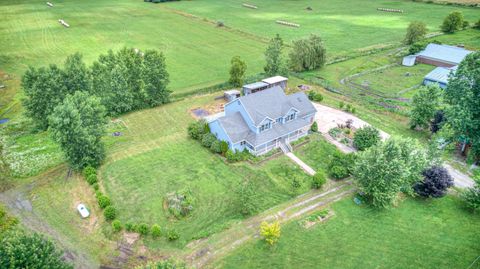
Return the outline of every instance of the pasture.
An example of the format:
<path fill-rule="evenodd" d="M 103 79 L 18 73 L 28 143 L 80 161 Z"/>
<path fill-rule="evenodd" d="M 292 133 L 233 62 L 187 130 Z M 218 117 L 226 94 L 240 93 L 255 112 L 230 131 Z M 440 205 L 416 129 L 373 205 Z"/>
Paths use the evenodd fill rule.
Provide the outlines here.
<path fill-rule="evenodd" d="M 461 201 L 455 196 L 448 196 L 441 199 L 430 200 L 406 199 L 397 207 L 387 210 L 379 211 L 368 207 L 355 205 L 351 198 L 342 200 L 331 206 L 336 215 L 326 222 L 317 224 L 307 230 L 297 222 L 292 222 L 282 227 L 282 232 L 278 245 L 269 248 L 263 241 L 258 240 L 248 244 L 233 253 L 217 264 L 218 268 L 403 268 L 468 268 L 478 255 L 480 248 L 478 244 L 480 237 L 477 225 L 480 220 L 479 215 L 473 215 L 463 209 Z M 478 263 L 470 268 L 479 268 Z"/>
<path fill-rule="evenodd" d="M 364 88 L 366 90 L 388 98 L 399 97 L 408 92 L 413 91 L 416 87 L 421 85 L 424 77 L 427 74 L 435 68 L 435 66 L 419 64 L 412 67 L 408 67 L 397 65 L 383 69 L 369 72 L 355 77 L 350 80 L 350 83 L 358 87 Z"/>
<path fill-rule="evenodd" d="M 220 28 L 209 22 L 190 16 L 183 16 L 167 9 L 162 5 L 153 5 L 139 1 L 124 0 L 116 1 L 98 0 L 75 1 L 69 0 L 58 2 L 51 8 L 41 1 L 24 0 L 20 1 L 7 0 L 0 3 L 0 12 L 2 19 L 0 27 L 0 40 L 2 40 L 0 52 L 0 70 L 21 76 L 29 64 L 38 67 L 52 63 L 62 64 L 67 55 L 77 52 L 82 53 L 89 64 L 110 49 L 117 50 L 125 46 L 141 49 L 157 49 L 165 53 L 171 80 L 170 88 L 176 92 L 188 91 L 225 81 L 228 77 L 228 69 L 232 56 L 240 55 L 249 65 L 248 74 L 255 74 L 260 71 L 262 56 L 265 44 L 249 37 L 236 34 L 224 28 Z M 71 25 L 67 29 L 58 23 L 58 19 L 63 19 Z"/>
<path fill-rule="evenodd" d="M 265 38 L 269 38 L 278 33 L 287 41 L 293 40 L 313 34 L 318 34 L 324 39 L 329 55 L 344 54 L 360 49 L 399 42 L 403 39 L 406 28 L 411 21 L 418 20 L 426 23 L 430 32 L 437 32 L 445 16 L 453 10 L 459 10 L 463 12 L 466 20 L 472 22 L 478 20 L 478 9 L 420 3 L 409 1 L 387 1 L 382 2 L 367 0 L 362 0 L 353 2 L 348 0 L 302 1 L 254 0 L 247 2 L 259 8 L 251 9 L 242 6 L 243 0 L 205 0 L 201 1 L 187 1 L 171 2 L 166 5 L 177 10 L 215 21 L 220 20 L 224 22 L 226 26 Z M 299 28 L 283 26 L 274 22 L 280 20 L 300 24 Z M 377 11 L 379 7 L 404 10 L 404 13 L 393 13 Z M 307 10 L 308 6 L 312 10 Z"/>

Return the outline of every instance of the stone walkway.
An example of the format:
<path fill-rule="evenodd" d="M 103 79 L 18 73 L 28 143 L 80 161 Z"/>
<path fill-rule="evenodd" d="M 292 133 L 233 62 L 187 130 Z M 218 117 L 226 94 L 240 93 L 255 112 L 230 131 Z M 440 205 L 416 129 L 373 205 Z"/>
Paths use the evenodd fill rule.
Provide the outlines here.
<path fill-rule="evenodd" d="M 467 175 L 464 174 L 458 170 L 454 168 L 448 164 L 445 163 L 443 166 L 446 168 L 454 180 L 454 184 L 455 186 L 463 189 L 473 187 L 475 184 L 474 180 Z"/>
<path fill-rule="evenodd" d="M 316 172 L 311 167 L 306 164 L 291 152 L 286 153 L 286 157 L 287 156 L 296 163 L 308 174 L 312 176 L 315 175 Z"/>

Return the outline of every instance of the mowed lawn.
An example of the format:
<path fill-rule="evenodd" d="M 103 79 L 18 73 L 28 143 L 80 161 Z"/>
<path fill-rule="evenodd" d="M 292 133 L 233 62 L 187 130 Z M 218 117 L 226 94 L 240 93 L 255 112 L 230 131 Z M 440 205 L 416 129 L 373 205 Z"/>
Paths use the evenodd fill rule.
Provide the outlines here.
<path fill-rule="evenodd" d="M 277 246 L 270 248 L 262 241 L 257 240 L 239 249 L 219 263 L 216 267 L 227 268 L 386 268 L 438 268 L 480 268 L 480 264 L 469 267 L 480 253 L 480 235 L 478 228 L 480 217 L 464 210 L 461 202 L 457 197 L 449 196 L 442 199 L 427 201 L 412 199 L 405 200 L 396 208 L 379 212 L 369 207 L 355 205 L 351 198 L 342 200 L 333 205 L 334 217 L 326 222 L 306 230 L 295 221 L 283 226 L 280 240 Z"/>
<path fill-rule="evenodd" d="M 220 20 L 230 27 L 263 37 L 272 37 L 278 33 L 288 41 L 307 36 L 311 33 L 320 34 L 325 41 L 329 52 L 336 54 L 381 44 L 398 43 L 404 38 L 406 28 L 411 21 L 418 20 L 426 23 L 430 32 L 436 32 L 447 14 L 457 9 L 464 13 L 466 20 L 472 22 L 478 20 L 478 9 L 420 3 L 409 1 L 385 1 L 363 0 L 352 1 L 344 0 L 324 0 L 320 1 L 312 0 L 297 1 L 283 0 L 252 0 L 247 2 L 258 7 L 258 9 L 251 9 L 242 6 L 243 0 L 201 0 L 199 1 L 183 1 L 168 3 L 169 7 L 216 21 Z M 274 23 L 277 19 L 300 24 L 299 28 L 285 26 Z M 376 11 L 380 7 L 404 10 L 404 13 L 396 13 Z M 306 10 L 309 6 L 313 10 Z"/>
<path fill-rule="evenodd" d="M 414 87 L 421 85 L 425 76 L 435 68 L 435 66 L 422 64 L 418 64 L 412 67 L 408 67 L 399 65 L 375 71 L 362 75 L 354 77 L 351 81 L 354 84 L 363 88 L 368 91 L 387 97 L 398 97 L 402 94 L 413 90 Z"/>
<path fill-rule="evenodd" d="M 169 88 L 177 92 L 184 92 L 226 81 L 231 57 L 240 55 L 248 64 L 248 74 L 255 74 L 261 71 L 265 44 L 255 39 L 233 33 L 225 28 L 220 28 L 213 24 L 197 18 L 183 16 L 165 8 L 165 6 L 131 0 L 85 0 L 79 1 L 67 0 L 54 2 L 54 7 L 48 7 L 44 1 L 20 0 L 22 1 L 5 0 L 0 2 L 0 41 L 0 70 L 20 76 L 26 70 L 28 65 L 38 66 L 46 66 L 51 63 L 62 64 L 68 55 L 77 52 L 82 53 L 89 64 L 100 55 L 111 49 L 117 50 L 125 46 L 143 50 L 156 49 L 165 53 L 167 60 L 167 68 L 171 75 Z M 70 28 L 63 27 L 57 20 L 63 19 L 70 24 Z"/>
<path fill-rule="evenodd" d="M 237 191 L 241 183 L 248 181 L 255 189 L 254 202 L 259 212 L 307 191 L 311 185 L 311 177 L 284 156 L 256 165 L 244 162 L 229 165 L 222 159 L 201 146 L 199 142 L 188 138 L 186 130 L 189 122 L 194 121 L 189 112 L 191 108 L 204 107 L 214 101 L 215 94 L 193 98 L 160 107 L 131 114 L 120 118 L 126 127 L 122 127 L 123 137 L 106 137 L 109 147 L 106 164 L 101 167 L 101 184 L 119 210 L 119 219 L 123 222 L 146 223 L 150 224 L 159 223 L 163 229 L 177 229 L 181 238 L 173 246 L 181 247 L 190 241 L 220 231 L 230 224 L 243 218 L 239 211 L 239 195 Z M 174 218 L 165 207 L 164 201 L 168 193 L 183 190 L 190 191 L 194 200 L 194 209 L 190 215 L 179 220 Z M 318 150 L 317 156 L 327 162 L 335 146 L 327 144 L 325 150 Z M 152 241 L 148 239 L 147 244 L 153 247 L 167 247 L 171 245 L 162 240 Z M 294 181 L 298 182 L 300 186 L 295 187 Z"/>

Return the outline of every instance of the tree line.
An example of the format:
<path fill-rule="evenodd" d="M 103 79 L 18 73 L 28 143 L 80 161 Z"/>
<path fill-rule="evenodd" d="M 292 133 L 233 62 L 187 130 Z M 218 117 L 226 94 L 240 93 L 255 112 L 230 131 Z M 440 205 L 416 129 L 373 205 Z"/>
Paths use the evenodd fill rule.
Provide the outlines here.
<path fill-rule="evenodd" d="M 297 72 L 318 69 L 324 66 L 326 62 L 326 48 L 320 36 L 312 34 L 309 37 L 293 41 L 291 45 L 291 49 L 288 55 L 288 59 L 284 56 L 284 50 L 286 46 L 282 38 L 278 34 L 270 40 L 264 53 L 265 61 L 264 71 L 266 76 L 271 76 L 280 75 L 287 76 L 289 71 Z M 239 87 L 243 85 L 247 67 L 246 63 L 238 56 L 234 56 L 231 61 L 230 76 L 229 82 L 234 86 Z"/>
<path fill-rule="evenodd" d="M 104 149 L 101 138 L 105 130 L 106 116 L 117 116 L 135 110 L 152 107 L 169 102 L 169 98 L 171 91 L 166 88 L 169 82 L 169 75 L 166 69 L 165 58 L 163 54 L 155 50 L 148 50 L 143 53 L 135 49 L 124 48 L 116 52 L 110 50 L 106 55 L 101 55 L 91 66 L 87 67 L 79 53 L 68 56 L 62 68 L 54 64 L 39 68 L 29 67 L 22 79 L 22 87 L 24 91 L 25 97 L 22 101 L 26 111 L 26 115 L 32 119 L 36 127 L 41 130 L 49 129 L 55 141 L 59 143 L 68 161 L 72 167 L 80 169 L 89 165 L 98 166 L 104 156 Z"/>

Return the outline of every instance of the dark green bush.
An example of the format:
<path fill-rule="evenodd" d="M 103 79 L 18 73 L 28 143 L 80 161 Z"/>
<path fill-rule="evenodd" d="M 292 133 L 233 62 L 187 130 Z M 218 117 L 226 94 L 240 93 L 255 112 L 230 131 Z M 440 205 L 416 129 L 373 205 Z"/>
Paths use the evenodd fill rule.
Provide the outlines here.
<path fill-rule="evenodd" d="M 203 135 L 209 132 L 208 124 L 203 120 L 199 120 L 201 121 L 192 122 L 188 127 L 187 131 L 190 137 L 194 139 L 199 140 L 203 137 Z"/>
<path fill-rule="evenodd" d="M 320 102 L 323 101 L 323 95 L 319 93 L 314 91 L 310 91 L 308 94 L 308 98 L 312 101 L 316 102 Z"/>
<path fill-rule="evenodd" d="M 229 146 L 227 142 L 222 140 L 220 143 L 221 152 L 223 155 L 229 150 Z"/>
<path fill-rule="evenodd" d="M 86 181 L 91 185 L 95 184 L 96 182 L 97 184 L 97 175 L 95 174 L 90 174 L 86 177 Z"/>
<path fill-rule="evenodd" d="M 118 232 L 122 230 L 123 227 L 122 226 L 121 222 L 118 220 L 114 220 L 112 223 L 112 229 L 114 232 Z"/>
<path fill-rule="evenodd" d="M 157 238 L 161 236 L 161 228 L 158 224 L 154 224 L 153 226 L 152 224 L 151 230 L 150 228 L 152 237 Z"/>
<path fill-rule="evenodd" d="M 311 127 L 311 131 L 314 132 L 318 132 L 318 125 L 316 121 L 315 120 Z"/>
<path fill-rule="evenodd" d="M 177 240 L 179 237 L 179 233 L 175 230 L 174 229 L 170 229 L 169 231 L 168 229 L 167 235 L 167 239 L 171 241 Z"/>
<path fill-rule="evenodd" d="M 142 224 L 139 224 L 137 228 L 137 232 L 140 233 L 140 234 L 145 236 L 146 235 L 150 232 L 149 226 L 145 223 L 140 223 Z"/>
<path fill-rule="evenodd" d="M 99 189 L 99 187 L 98 183 L 93 183 L 95 184 L 92 184 L 93 189 L 96 191 L 100 190 Z"/>
<path fill-rule="evenodd" d="M 211 133 L 207 133 L 203 135 L 202 138 L 201 142 L 204 147 L 209 148 L 210 148 L 215 141 L 217 141 L 216 136 Z"/>
<path fill-rule="evenodd" d="M 97 172 L 95 168 L 91 166 L 88 166 L 83 169 L 83 174 L 86 179 L 89 175 L 95 174 L 93 175 L 97 175 Z"/>
<path fill-rule="evenodd" d="M 328 173 L 332 178 L 337 179 L 342 179 L 347 177 L 350 176 L 355 162 L 355 155 L 353 154 L 345 154 L 337 151 L 333 155 L 329 163 L 328 168 Z"/>
<path fill-rule="evenodd" d="M 349 170 L 345 167 L 343 166 L 334 165 L 336 166 L 332 166 L 329 171 L 330 172 L 330 176 L 334 178 L 335 179 L 343 179 L 349 176 L 351 174 L 347 171 Z"/>
<path fill-rule="evenodd" d="M 326 183 L 327 179 L 325 174 L 322 170 L 318 170 L 314 176 L 312 178 L 312 188 L 317 189 L 319 189 Z"/>
<path fill-rule="evenodd" d="M 354 147 L 361 151 L 365 150 L 368 148 L 377 144 L 381 141 L 380 132 L 375 128 L 370 126 L 366 126 L 362 128 L 361 128 L 356 131 L 354 135 L 353 142 Z"/>
<path fill-rule="evenodd" d="M 97 199 L 102 196 L 103 196 L 103 194 L 100 190 L 96 190 L 98 191 L 95 191 L 95 195 Z"/>
<path fill-rule="evenodd" d="M 104 210 L 104 215 L 106 220 L 109 221 L 114 220 L 116 218 L 117 214 L 117 212 L 115 207 L 110 205 L 111 206 L 107 206 Z"/>
<path fill-rule="evenodd" d="M 135 224 L 131 223 L 126 223 L 125 226 L 125 230 L 129 232 L 131 232 L 135 231 Z"/>
<path fill-rule="evenodd" d="M 468 208 L 474 212 L 480 210 L 480 184 L 476 183 L 474 187 L 469 188 L 463 192 L 461 196 L 467 208 Z"/>
<path fill-rule="evenodd" d="M 105 195 L 100 195 L 102 196 L 97 197 L 98 203 L 101 209 L 102 207 L 102 209 L 106 208 L 106 207 L 111 205 L 111 202 L 109 197 Z"/>
<path fill-rule="evenodd" d="M 222 153 L 221 142 L 219 140 L 215 140 L 211 145 L 210 148 L 211 151 L 215 153 L 220 153 L 218 154 Z"/>

